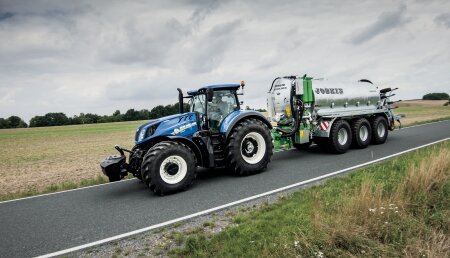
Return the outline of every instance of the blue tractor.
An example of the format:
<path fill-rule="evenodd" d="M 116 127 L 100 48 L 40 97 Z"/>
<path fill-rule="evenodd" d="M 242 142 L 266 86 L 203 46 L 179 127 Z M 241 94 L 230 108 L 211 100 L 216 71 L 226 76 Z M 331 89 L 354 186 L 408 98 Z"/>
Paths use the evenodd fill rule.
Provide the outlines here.
<path fill-rule="evenodd" d="M 224 167 L 238 175 L 248 175 L 260 172 L 266 168 L 273 154 L 273 145 L 271 131 L 272 127 L 270 123 L 261 113 L 254 111 L 241 110 L 238 95 L 242 95 L 245 84 L 229 84 L 205 86 L 195 91 L 189 91 L 185 97 L 179 88 L 179 114 L 163 117 L 144 124 L 136 130 L 135 139 L 135 145 L 132 150 L 127 150 L 117 145 L 115 147 L 121 154 L 110 156 L 101 162 L 102 172 L 112 181 L 122 180 L 129 172 L 146 184 L 155 193 L 161 195 L 172 193 L 187 189 L 195 180 L 197 167 L 214 168 Z M 184 99 L 189 99 L 189 112 L 184 113 Z M 125 152 L 130 153 L 127 164 Z M 237 92 L 241 87 L 242 93 Z"/>

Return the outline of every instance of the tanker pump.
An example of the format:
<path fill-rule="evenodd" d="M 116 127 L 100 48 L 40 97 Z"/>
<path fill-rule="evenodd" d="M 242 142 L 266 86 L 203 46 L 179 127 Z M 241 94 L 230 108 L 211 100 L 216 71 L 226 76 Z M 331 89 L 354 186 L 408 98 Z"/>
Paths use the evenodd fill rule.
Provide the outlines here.
<path fill-rule="evenodd" d="M 272 134 L 275 150 L 285 150 L 294 147 L 298 149 L 304 149 L 315 143 L 334 153 L 345 153 L 350 147 L 359 148 L 365 148 L 370 144 L 381 144 L 386 141 L 389 130 L 395 130 L 395 121 L 399 122 L 403 115 L 395 115 L 392 106 L 395 102 L 390 100 L 394 96 L 392 92 L 397 89 L 385 88 L 381 90 L 369 80 L 364 79 L 354 82 L 338 83 L 319 78 L 310 77 L 306 75 L 300 77 L 294 75 L 275 78 L 267 94 L 267 103 L 269 119 L 273 126 Z"/>

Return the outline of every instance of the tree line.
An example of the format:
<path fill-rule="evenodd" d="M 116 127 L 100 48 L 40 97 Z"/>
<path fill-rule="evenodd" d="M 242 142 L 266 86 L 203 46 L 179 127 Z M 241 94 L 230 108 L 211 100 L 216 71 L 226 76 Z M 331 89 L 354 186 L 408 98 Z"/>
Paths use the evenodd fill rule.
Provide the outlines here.
<path fill-rule="evenodd" d="M 0 117 L 0 129 L 9 128 L 41 127 L 48 126 L 74 125 L 81 124 L 87 124 L 102 123 L 126 121 L 145 120 L 155 119 L 166 116 L 176 114 L 179 112 L 179 103 L 164 106 L 163 105 L 159 105 L 151 109 L 150 111 L 146 109 L 139 110 L 131 109 L 122 114 L 120 110 L 116 110 L 112 115 L 100 115 L 89 113 L 81 113 L 72 117 L 67 117 L 63 112 L 56 112 L 48 113 L 42 116 L 34 116 L 30 121 L 29 127 L 19 116 L 12 116 L 6 119 Z M 184 109 L 186 112 L 189 108 L 188 104 L 184 104 Z"/>
<path fill-rule="evenodd" d="M 423 100 L 450 100 L 450 96 L 446 93 L 430 93 L 423 96 Z"/>
<path fill-rule="evenodd" d="M 0 118 L 0 129 L 13 128 L 24 128 L 28 127 L 27 123 L 24 122 L 20 117 L 16 116 L 11 116 L 8 118 Z"/>

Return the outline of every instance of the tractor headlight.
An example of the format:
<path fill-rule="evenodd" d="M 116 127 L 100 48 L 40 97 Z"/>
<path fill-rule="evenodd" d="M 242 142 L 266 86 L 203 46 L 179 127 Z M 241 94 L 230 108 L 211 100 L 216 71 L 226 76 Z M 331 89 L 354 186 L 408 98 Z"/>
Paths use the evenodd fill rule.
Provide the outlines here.
<path fill-rule="evenodd" d="M 140 130 L 137 134 L 137 141 L 139 142 L 148 137 L 152 136 L 155 132 L 159 124 L 156 124 L 151 126 L 147 128 L 145 128 L 145 127 L 141 129 Z"/>
<path fill-rule="evenodd" d="M 144 128 L 140 130 L 138 137 L 138 141 L 142 141 L 144 139 L 146 132 L 146 131 Z"/>

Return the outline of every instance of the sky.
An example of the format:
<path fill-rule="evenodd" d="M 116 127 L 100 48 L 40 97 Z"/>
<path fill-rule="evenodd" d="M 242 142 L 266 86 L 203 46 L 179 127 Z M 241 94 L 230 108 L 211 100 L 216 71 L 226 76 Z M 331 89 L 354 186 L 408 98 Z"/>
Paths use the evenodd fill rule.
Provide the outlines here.
<path fill-rule="evenodd" d="M 198 88 L 203 85 L 246 82 L 244 106 L 265 109 L 267 92 L 274 77 L 289 75 L 309 75 L 342 82 L 368 78 L 380 87 L 399 87 L 397 99 L 416 99 L 430 92 L 450 92 L 450 1 L 384 1 L 343 0 L 339 1 L 239 1 L 235 0 L 225 1 L 201 0 L 99 1 L 0 0 L 0 117 L 19 116 L 28 122 L 31 117 L 51 112 L 63 112 L 69 116 L 82 113 L 112 114 L 115 110 L 148 109 L 161 104 L 165 105 L 177 102 L 177 87 L 186 91 Z"/>

